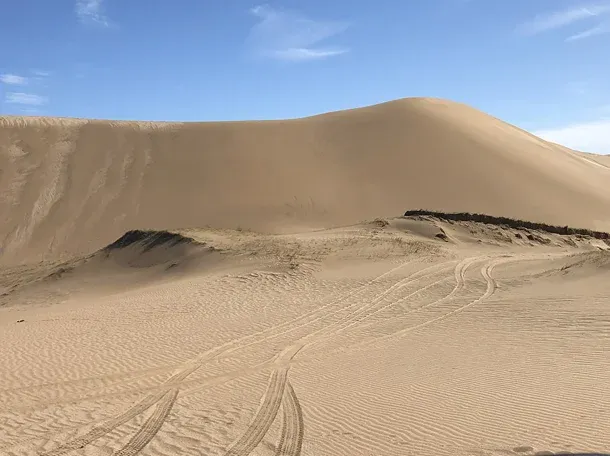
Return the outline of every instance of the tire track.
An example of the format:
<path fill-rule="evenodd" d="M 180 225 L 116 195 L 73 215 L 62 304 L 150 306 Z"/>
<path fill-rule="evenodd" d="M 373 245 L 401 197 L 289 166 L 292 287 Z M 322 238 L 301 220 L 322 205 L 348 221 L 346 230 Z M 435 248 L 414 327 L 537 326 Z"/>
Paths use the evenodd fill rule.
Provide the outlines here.
<path fill-rule="evenodd" d="M 300 456 L 302 448 L 304 433 L 304 422 L 302 409 L 292 386 L 288 380 L 286 387 L 282 404 L 283 410 L 283 417 L 282 434 L 274 456 Z"/>
<path fill-rule="evenodd" d="M 465 287 L 466 280 L 465 275 L 468 269 L 476 262 L 482 260 L 487 259 L 487 257 L 472 257 L 464 260 L 456 266 L 455 274 L 456 284 L 451 292 L 447 295 L 441 298 L 416 308 L 405 311 L 403 315 L 419 312 L 435 305 L 449 300 Z M 408 296 L 393 304 L 398 304 L 408 298 Z"/>
<path fill-rule="evenodd" d="M 40 456 L 58 456 L 74 450 L 82 448 L 88 445 L 107 434 L 116 428 L 126 423 L 147 410 L 164 397 L 171 390 L 171 385 L 176 384 L 181 382 L 199 367 L 192 366 L 188 369 L 173 375 L 163 383 L 169 387 L 155 393 L 148 395 L 124 412 L 100 425 L 95 427 L 90 431 L 82 436 L 67 442 L 53 450 L 45 452 L 39 453 Z"/>
<path fill-rule="evenodd" d="M 412 283 L 428 277 L 436 272 L 436 269 L 442 270 L 445 265 L 453 261 L 446 262 L 434 265 L 407 276 L 384 292 L 375 297 L 372 301 L 346 316 L 340 320 L 305 336 L 295 343 L 285 349 L 279 357 L 279 359 L 286 358 L 287 354 L 293 352 L 287 359 L 292 359 L 298 351 L 304 350 L 332 337 L 340 332 L 370 316 L 396 303 L 395 302 L 385 305 L 378 309 L 374 309 L 375 305 L 386 296 L 397 289 L 403 288 Z M 407 296 L 410 297 L 447 279 L 447 277 L 430 285 L 421 287 Z M 312 342 L 306 342 L 309 339 L 325 331 L 330 331 L 326 334 L 322 334 L 321 338 Z M 454 269 L 456 277 L 461 262 Z M 354 306 L 354 304 L 343 309 L 344 310 Z M 434 270 L 428 274 L 429 270 Z M 374 310 L 370 313 L 370 308 Z"/>
<path fill-rule="evenodd" d="M 282 402 L 287 381 L 288 369 L 284 368 L 273 371 L 266 392 L 254 418 L 244 433 L 237 441 L 232 444 L 226 452 L 224 456 L 247 456 L 256 448 L 269 430 L 276 417 Z"/>
<path fill-rule="evenodd" d="M 123 413 L 115 417 L 92 429 L 87 433 L 82 436 L 67 442 L 52 450 L 38 453 L 41 456 L 59 456 L 74 450 L 83 448 L 91 443 L 107 434 L 116 428 L 126 423 L 145 411 L 164 397 L 168 390 L 164 390 L 155 394 L 151 394 Z"/>
<path fill-rule="evenodd" d="M 307 325 L 323 317 L 318 317 L 311 321 L 298 326 L 289 327 L 294 323 L 312 316 L 333 305 L 341 302 L 363 291 L 372 284 L 401 269 L 413 261 L 407 261 L 394 268 L 390 269 L 345 295 L 317 309 L 290 321 L 234 340 L 213 348 L 184 363 L 184 370 L 177 372 L 162 384 L 168 387 L 147 396 L 119 415 L 94 428 L 85 435 L 67 442 L 50 451 L 39 453 L 39 456 L 59 456 L 71 451 L 85 447 L 148 409 L 157 402 L 171 389 L 171 385 L 179 383 L 183 381 L 207 362 L 223 354 L 227 354 L 251 345 L 257 344 Z M 246 345 L 233 347 L 239 343 L 288 326 L 289 329 L 278 334 L 273 334 Z"/>
<path fill-rule="evenodd" d="M 176 388 L 165 395 L 162 400 L 158 403 L 154 412 L 146 421 L 139 431 L 135 434 L 125 446 L 113 454 L 113 456 L 135 456 L 152 440 L 161 428 L 170 412 L 176 400 L 179 390 Z"/>
<path fill-rule="evenodd" d="M 288 368 L 284 368 L 279 375 L 277 370 L 272 376 L 264 401 L 251 425 L 242 438 L 229 449 L 227 455 L 245 455 L 252 451 L 261 441 L 277 414 L 281 397 L 285 386 Z M 160 400 L 167 394 L 169 388 L 148 396 L 119 416 L 93 429 L 83 436 L 67 443 L 47 453 L 41 453 L 41 456 L 52 456 L 64 454 L 75 449 L 82 448 L 143 412 Z M 481 269 L 481 273 L 488 283 L 488 287 L 484 295 L 468 304 L 439 317 L 371 342 L 377 342 L 388 337 L 396 337 L 449 317 L 489 297 L 495 292 L 496 284 L 491 274 L 495 266 L 505 261 L 492 261 Z M 450 294 L 443 298 L 425 306 L 426 307 L 451 298 L 464 287 L 466 270 L 477 258 L 465 260 L 458 264 L 455 269 L 456 285 Z M 393 285 L 374 299 L 375 302 L 395 290 L 404 286 L 409 283 L 427 276 L 424 271 L 444 265 L 443 264 L 430 267 L 412 274 Z M 181 382 L 202 365 L 198 363 L 192 365 L 187 369 L 172 376 L 164 383 L 169 385 Z M 381 275 L 343 297 L 338 302 L 342 301 L 354 295 L 382 277 L 401 268 L 404 264 Z M 276 357 L 276 361 L 282 361 L 283 355 L 291 351 L 290 360 L 304 347 L 293 346 Z M 206 352 L 210 358 L 220 355 L 225 351 L 222 345 Z M 307 338 L 329 328 L 328 327 L 304 337 Z M 353 313 L 346 319 L 337 323 L 342 323 L 354 317 Z M 146 434 L 142 428 L 137 435 Z M 279 388 L 279 397 L 274 393 Z M 421 307 L 412 311 L 420 311 Z M 238 341 L 233 341 L 228 344 L 233 344 Z"/>
<path fill-rule="evenodd" d="M 486 281 L 487 285 L 485 293 L 478 298 L 465 305 L 461 306 L 456 309 L 441 316 L 427 321 L 418 325 L 402 330 L 406 332 L 415 330 L 445 319 L 451 316 L 461 312 L 487 299 L 493 295 L 497 288 L 497 281 L 492 277 L 492 273 L 495 267 L 500 264 L 507 261 L 492 261 L 489 262 L 481 268 L 480 273 Z"/>
<path fill-rule="evenodd" d="M 403 263 L 396 267 L 378 276 L 335 300 L 328 303 L 319 308 L 305 314 L 294 319 L 273 327 L 228 343 L 232 345 L 263 334 L 280 329 L 288 328 L 283 331 L 246 344 L 232 348 L 224 349 L 221 354 L 228 354 L 247 347 L 265 342 L 273 338 L 281 336 L 321 320 L 326 317 L 331 316 L 346 309 L 344 308 L 325 314 L 316 315 L 321 311 L 338 304 L 352 297 L 361 293 L 374 283 L 412 263 L 414 259 Z M 407 278 L 404 278 L 386 290 L 388 293 Z M 298 322 L 306 319 L 312 317 L 313 319 L 298 325 L 290 326 Z M 410 277 L 418 272 L 416 272 L 407 277 Z"/>
<path fill-rule="evenodd" d="M 418 294 L 450 279 L 450 277 L 444 277 L 432 283 L 419 288 L 407 295 L 397 300 L 384 305 L 375 309 L 371 312 L 360 315 L 353 314 L 350 319 L 346 320 L 347 325 L 339 328 L 332 334 L 327 337 L 335 335 L 384 310 L 389 307 L 394 306 Z M 455 277 L 459 276 L 466 260 L 465 260 L 455 265 L 454 272 Z M 422 307 L 426 307 L 435 304 L 449 297 L 453 292 L 453 291 L 443 298 Z M 427 277 L 433 274 L 427 274 L 419 278 L 422 279 Z M 454 290 L 459 286 L 459 278 L 455 286 Z M 412 311 L 408 311 L 405 313 L 409 313 Z"/>
<path fill-rule="evenodd" d="M 83 447 L 102 437 L 117 427 L 129 421 L 139 414 L 145 411 L 157 402 L 171 389 L 171 385 L 180 383 L 207 362 L 223 354 L 227 354 L 252 345 L 262 343 L 268 340 L 309 325 L 327 316 L 323 314 L 316 316 L 321 311 L 346 300 L 364 291 L 371 285 L 412 263 L 414 259 L 401 264 L 367 282 L 359 287 L 319 308 L 280 325 L 260 331 L 226 343 L 211 349 L 184 364 L 185 369 L 173 375 L 162 384 L 168 387 L 147 396 L 121 414 L 94 428 L 82 437 L 74 439 L 49 452 L 39 453 L 40 456 L 58 456 Z M 384 296 L 396 290 L 421 277 L 413 278 L 430 269 L 436 268 L 451 262 L 446 262 L 432 266 L 416 272 L 402 279 L 377 296 L 374 300 L 375 303 Z M 236 345 L 242 342 L 286 327 L 289 327 L 285 331 L 267 336 L 245 345 Z M 290 326 L 313 315 L 314 319 L 300 325 Z M 301 348 L 290 347 L 288 351 L 292 351 L 291 360 Z M 357 304 L 353 304 L 347 307 L 330 313 L 332 315 L 350 308 Z M 317 334 L 320 330 L 304 337 L 308 338 L 313 334 Z"/>
<path fill-rule="evenodd" d="M 404 313 L 408 314 L 420 311 L 437 304 L 449 300 L 464 288 L 466 280 L 465 275 L 468 269 L 476 262 L 488 258 L 486 257 L 471 257 L 465 259 L 457 265 L 454 272 L 456 284 L 450 293 L 442 298 L 414 309 L 410 310 Z M 403 302 L 400 300 L 395 303 Z"/>
<path fill-rule="evenodd" d="M 486 281 L 487 285 L 485 292 L 478 298 L 468 303 L 440 316 L 410 327 L 406 328 L 394 333 L 379 337 L 371 341 L 366 341 L 352 345 L 349 349 L 358 348 L 362 348 L 369 345 L 378 343 L 389 338 L 401 337 L 408 333 L 422 328 L 443 320 L 461 312 L 487 299 L 493 295 L 497 288 L 497 283 L 492 274 L 495 267 L 501 264 L 519 260 L 514 258 L 501 260 L 496 258 L 488 262 L 481 267 L 480 273 Z M 460 271 L 460 282 L 454 289 L 453 296 L 465 286 L 465 274 L 468 267 L 475 262 L 473 261 Z M 448 299 L 451 294 L 439 301 Z M 425 306 L 427 307 L 438 302 L 434 302 Z M 411 312 L 417 311 L 422 309 L 416 309 Z"/>
<path fill-rule="evenodd" d="M 306 340 L 326 331 L 333 331 L 334 327 L 339 327 L 346 322 L 353 320 L 353 318 L 373 307 L 386 296 L 417 281 L 425 278 L 435 273 L 426 271 L 439 269 L 440 270 L 448 264 L 454 261 L 447 261 L 447 262 L 436 264 L 415 272 L 405 277 L 387 289 L 376 296 L 368 303 L 364 304 L 348 315 L 341 318 L 337 321 L 303 337 L 299 341 Z M 333 313 L 333 315 L 339 312 L 351 309 L 353 307 L 357 306 L 357 301 Z M 328 337 L 333 334 L 329 333 Z M 307 343 L 302 346 L 308 345 Z M 321 316 L 318 320 L 322 318 Z"/>

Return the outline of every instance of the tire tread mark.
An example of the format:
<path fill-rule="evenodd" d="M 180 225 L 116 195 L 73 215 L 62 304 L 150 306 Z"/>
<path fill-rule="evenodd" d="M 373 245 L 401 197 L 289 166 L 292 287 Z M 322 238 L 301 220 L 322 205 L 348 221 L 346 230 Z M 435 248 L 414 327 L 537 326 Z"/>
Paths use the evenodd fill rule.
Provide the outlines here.
<path fill-rule="evenodd" d="M 464 288 L 465 284 L 465 275 L 470 266 L 482 258 L 472 257 L 464 260 L 456 266 L 455 275 L 456 284 L 450 293 L 443 297 L 431 302 L 416 308 L 407 310 L 404 314 L 408 314 L 418 312 L 440 303 L 451 299 L 456 294 Z M 401 302 L 403 300 L 399 300 L 397 303 Z"/>
<path fill-rule="evenodd" d="M 113 454 L 113 456 L 135 456 L 151 441 L 160 430 L 172 409 L 178 394 L 178 388 L 175 388 L 166 394 L 160 402 L 159 401 L 154 412 L 146 421 L 140 429 L 130 440 L 125 446 Z"/>
<path fill-rule="evenodd" d="M 266 336 L 262 338 L 249 343 L 232 348 L 228 347 L 221 352 L 221 354 L 227 354 L 243 348 L 258 344 L 263 343 L 269 340 L 310 325 L 321 320 L 326 317 L 334 315 L 346 309 L 355 306 L 352 304 L 347 307 L 332 311 L 326 314 L 320 314 L 321 311 L 338 304 L 352 297 L 361 293 L 374 283 L 378 282 L 385 277 L 403 268 L 415 260 L 411 260 L 402 263 L 398 266 L 391 269 L 372 279 L 330 302 L 316 309 L 294 319 L 273 327 L 228 343 L 228 344 L 233 345 L 238 342 L 279 329 L 288 328 L 280 332 Z M 384 292 L 384 295 L 391 292 L 402 284 L 408 278 L 418 273 L 413 273 L 408 277 L 403 279 L 391 286 Z M 314 318 L 308 321 L 294 325 L 296 323 L 312 317 Z"/>
<path fill-rule="evenodd" d="M 95 427 L 82 436 L 67 442 L 52 450 L 40 453 L 39 456 L 59 456 L 74 450 L 80 449 L 109 433 L 116 428 L 124 424 L 147 410 L 164 397 L 168 390 L 163 391 L 149 395 L 123 413 L 107 421 L 100 425 Z"/>
<path fill-rule="evenodd" d="M 497 284 L 495 280 L 492 276 L 493 269 L 498 265 L 507 261 L 492 260 L 488 262 L 481 268 L 480 272 L 487 284 L 486 290 L 483 295 L 472 301 L 440 316 L 411 327 L 406 328 L 396 333 L 390 335 L 390 336 L 403 335 L 409 332 L 422 328 L 439 321 L 443 320 L 463 311 L 487 299 L 493 295 L 497 288 Z"/>
<path fill-rule="evenodd" d="M 288 380 L 286 387 L 282 404 L 283 410 L 283 419 L 282 434 L 274 456 L 300 456 L 302 448 L 304 433 L 304 423 L 302 409 L 292 386 Z"/>
<path fill-rule="evenodd" d="M 431 324 L 445 319 L 453 315 L 461 312 L 471 307 L 488 298 L 495 292 L 497 285 L 491 274 L 496 265 L 516 260 L 500 260 L 496 259 L 488 262 L 481 268 L 481 273 L 487 284 L 486 292 L 478 298 L 460 307 L 442 315 L 414 326 L 408 327 L 393 333 L 369 341 L 365 341 L 352 345 L 350 349 L 360 348 L 381 342 L 382 341 L 391 338 L 401 337 L 410 332 L 422 328 Z M 408 311 L 406 314 L 417 312 L 450 299 L 465 287 L 466 280 L 465 275 L 470 266 L 477 262 L 481 257 L 466 258 L 456 268 L 455 274 L 456 278 L 456 284 L 453 290 L 446 296 L 440 299 L 427 304 L 419 308 Z"/>
<path fill-rule="evenodd" d="M 74 450 L 82 448 L 105 435 L 149 408 L 161 399 L 171 388 L 171 384 L 181 382 L 211 359 L 216 357 L 242 348 L 250 345 L 257 344 L 304 326 L 308 325 L 320 318 L 316 318 L 312 321 L 291 327 L 290 325 L 312 316 L 333 305 L 339 303 L 360 292 L 372 284 L 402 268 L 412 261 L 407 261 L 383 273 L 348 293 L 315 310 L 300 316 L 288 322 L 233 340 L 202 353 L 183 365 L 183 369 L 170 377 L 162 384 L 168 387 L 156 393 L 147 396 L 121 414 L 110 419 L 100 425 L 95 427 L 86 434 L 63 444 L 53 450 L 39 453 L 39 456 L 59 456 Z M 251 343 L 231 348 L 240 342 L 244 342 L 258 336 L 264 337 Z M 276 334 L 264 335 L 288 326 L 288 330 Z"/>
<path fill-rule="evenodd" d="M 377 296 L 369 303 L 364 305 L 328 328 L 335 326 L 337 329 L 327 335 L 328 338 L 346 328 L 341 326 L 347 323 L 348 327 L 364 318 L 366 318 L 372 314 L 366 314 L 366 312 L 375 309 L 375 304 L 379 302 L 386 296 L 394 291 L 405 287 L 422 279 L 427 278 L 437 272 L 436 269 L 440 269 L 438 272 L 442 271 L 445 265 L 451 262 L 447 262 L 434 265 L 416 272 L 406 277 L 390 288 Z M 423 290 L 428 287 L 421 287 L 414 293 L 410 293 L 409 297 Z M 373 314 L 377 312 L 377 310 L 373 310 Z M 382 309 L 388 306 L 387 305 L 382 307 Z"/>
<path fill-rule="evenodd" d="M 368 303 L 361 306 L 348 315 L 342 318 L 337 321 L 306 335 L 285 349 L 279 357 L 281 359 L 286 359 L 287 354 L 309 348 L 322 340 L 329 338 L 341 331 L 346 323 L 350 326 L 352 322 L 362 320 L 363 316 L 381 300 L 386 296 L 412 283 L 432 275 L 435 272 L 426 272 L 437 269 L 441 270 L 452 261 L 447 262 L 436 264 L 408 275 L 384 291 L 379 294 Z M 353 303 L 341 309 L 343 311 L 354 307 L 358 303 Z M 319 340 L 311 342 L 307 341 L 316 336 L 322 333 Z M 291 359 L 295 356 L 293 354 L 287 357 Z M 339 311 L 333 312 L 338 313 Z"/>
<path fill-rule="evenodd" d="M 272 372 L 266 392 L 254 418 L 246 430 L 238 440 L 233 443 L 225 453 L 226 456 L 247 456 L 255 449 L 267 433 L 274 421 L 278 413 L 284 394 L 287 381 L 288 369 L 284 368 Z"/>
<path fill-rule="evenodd" d="M 39 456 L 59 456 L 74 450 L 82 448 L 88 445 L 147 410 L 164 397 L 171 388 L 172 384 L 181 382 L 198 368 L 198 366 L 192 366 L 187 369 L 173 375 L 164 382 L 167 387 L 156 393 L 150 394 L 119 415 L 94 428 L 84 435 L 75 439 L 69 441 L 54 449 L 46 452 L 39 453 Z"/>

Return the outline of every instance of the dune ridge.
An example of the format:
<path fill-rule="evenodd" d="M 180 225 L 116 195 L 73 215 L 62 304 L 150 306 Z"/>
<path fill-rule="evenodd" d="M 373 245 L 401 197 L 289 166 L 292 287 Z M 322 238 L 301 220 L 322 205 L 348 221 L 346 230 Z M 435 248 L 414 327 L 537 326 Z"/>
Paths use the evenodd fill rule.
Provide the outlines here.
<path fill-rule="evenodd" d="M 434 211 L 484 213 L 557 225 L 581 226 L 592 230 L 610 230 L 610 197 L 607 191 L 610 170 L 573 152 L 549 143 L 465 105 L 442 100 L 417 98 L 285 121 L 191 123 L 0 117 L 0 214 L 1 262 L 36 261 L 83 254 L 98 250 L 127 231 L 139 229 L 170 230 L 188 227 L 241 228 L 268 233 L 286 233 L 350 224 L 380 216 L 394 216 L 403 212 L 405 207 L 424 207 Z"/>

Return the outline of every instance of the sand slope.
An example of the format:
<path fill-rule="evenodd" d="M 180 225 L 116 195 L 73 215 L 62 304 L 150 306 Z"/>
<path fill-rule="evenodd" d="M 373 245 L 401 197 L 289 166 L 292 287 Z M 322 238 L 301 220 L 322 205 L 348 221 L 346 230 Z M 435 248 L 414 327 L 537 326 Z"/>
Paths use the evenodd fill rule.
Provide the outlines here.
<path fill-rule="evenodd" d="M 90 253 L 135 228 L 170 229 L 190 227 L 243 228 L 269 232 L 296 231 L 352 223 L 380 216 L 393 216 L 414 208 L 475 212 L 598 229 L 610 230 L 610 170 L 571 151 L 550 144 L 466 106 L 436 99 L 406 99 L 371 107 L 288 121 L 211 123 L 138 123 L 35 118 L 0 118 L 0 241 L 3 252 L 1 261 L 9 262 Z"/>

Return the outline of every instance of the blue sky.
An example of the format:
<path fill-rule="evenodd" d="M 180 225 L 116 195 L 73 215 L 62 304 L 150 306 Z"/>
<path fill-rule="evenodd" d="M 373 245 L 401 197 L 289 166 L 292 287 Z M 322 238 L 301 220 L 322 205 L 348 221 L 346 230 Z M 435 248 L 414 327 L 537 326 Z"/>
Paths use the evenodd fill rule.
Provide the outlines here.
<path fill-rule="evenodd" d="M 292 118 L 412 96 L 434 96 L 464 102 L 542 136 L 585 150 L 610 153 L 610 0 L 595 2 L 574 0 L 286 0 L 266 2 L 239 0 L 1 0 L 0 29 L 0 114 L 155 120 L 223 120 Z"/>

